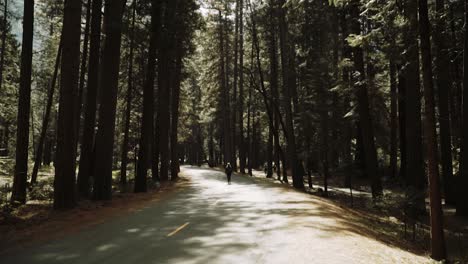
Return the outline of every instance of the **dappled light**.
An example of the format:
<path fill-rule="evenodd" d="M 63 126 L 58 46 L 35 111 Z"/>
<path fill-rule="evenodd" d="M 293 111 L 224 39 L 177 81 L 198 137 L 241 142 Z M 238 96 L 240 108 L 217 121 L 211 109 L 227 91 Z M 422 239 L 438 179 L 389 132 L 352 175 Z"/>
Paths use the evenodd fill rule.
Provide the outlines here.
<path fill-rule="evenodd" d="M 294 192 L 283 186 L 263 181 L 259 181 L 245 176 L 233 175 L 233 185 L 228 185 L 222 172 L 185 166 L 183 173 L 191 182 L 179 192 L 172 194 L 163 200 L 151 203 L 146 210 L 112 220 L 106 224 L 87 229 L 73 237 L 61 239 L 44 246 L 37 245 L 29 254 L 21 257 L 15 256 L 15 263 L 59 263 L 66 259 L 68 263 L 80 263 L 102 259 L 107 262 L 120 263 L 140 262 L 149 263 L 306 263 L 312 251 L 315 261 L 331 263 L 379 263 L 383 262 L 404 263 L 424 263 L 429 262 L 423 254 L 409 252 L 411 248 L 404 244 L 394 243 L 376 230 L 356 214 L 320 199 L 312 199 L 306 193 Z M 170 237 L 166 236 L 186 223 L 185 227 Z"/>
<path fill-rule="evenodd" d="M 468 264 L 468 0 L 43 0 L 0 0 L 0 263 L 288 263 L 429 263 L 433 261 Z"/>

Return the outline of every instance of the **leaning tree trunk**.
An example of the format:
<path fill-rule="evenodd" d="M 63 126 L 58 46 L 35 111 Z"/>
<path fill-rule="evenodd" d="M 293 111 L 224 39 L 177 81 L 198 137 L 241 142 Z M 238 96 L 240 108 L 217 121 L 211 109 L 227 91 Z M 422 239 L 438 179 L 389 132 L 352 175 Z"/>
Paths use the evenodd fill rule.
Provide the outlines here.
<path fill-rule="evenodd" d="M 425 105 L 425 129 L 427 153 L 430 205 L 431 244 L 431 257 L 438 261 L 442 260 L 446 258 L 446 251 L 443 224 L 443 214 L 442 210 L 438 162 L 437 159 L 437 138 L 434 99 L 432 61 L 430 35 L 431 32 L 427 4 L 427 0 L 419 0 L 419 26 L 421 41 L 421 50 Z"/>
<path fill-rule="evenodd" d="M 81 146 L 79 169 L 78 178 L 77 177 L 78 193 L 84 197 L 88 197 L 90 192 L 90 180 L 92 177 L 93 171 L 94 147 L 97 100 L 97 94 L 99 78 L 101 50 L 101 23 L 102 17 L 101 12 L 102 4 L 102 0 L 93 0 L 92 5 L 91 31 L 90 40 L 90 54 L 89 59 L 87 87 L 84 113 L 84 125 Z"/>
<path fill-rule="evenodd" d="M 55 169 L 54 188 L 54 209 L 64 209 L 76 207 L 75 182 L 75 168 L 76 158 L 75 145 L 76 137 L 75 116 L 78 84 L 79 78 L 80 49 L 81 31 L 81 10 L 82 8 L 80 0 L 69 0 L 65 1 L 64 17 L 62 35 L 62 44 L 61 73 L 58 120 L 57 141 L 57 156 Z"/>
<path fill-rule="evenodd" d="M 106 37 L 102 54 L 102 62 L 101 91 L 100 95 L 106 100 L 100 100 L 99 119 L 98 131 L 96 135 L 94 177 L 93 199 L 98 200 L 109 200 L 112 196 L 112 166 L 116 111 L 118 84 L 120 57 L 122 22 L 125 0 L 106 0 L 105 5 L 104 29 L 105 29 Z"/>
<path fill-rule="evenodd" d="M 45 114 L 43 118 L 41 132 L 37 148 L 33 170 L 31 177 L 31 184 L 36 184 L 37 180 L 38 171 L 41 164 L 44 148 L 44 143 L 46 139 L 48 126 L 50 117 L 53 100 L 55 89 L 56 82 L 58 74 L 59 62 L 60 64 L 62 49 L 62 38 L 59 44 L 59 46 L 56 57 L 54 72 L 50 83 L 47 100 Z"/>
<path fill-rule="evenodd" d="M 29 128 L 30 103 L 31 97 L 31 80 L 32 68 L 33 42 L 34 6 L 34 0 L 24 0 L 23 32 L 22 43 L 20 78 L 19 96 L 18 103 L 17 129 L 16 152 L 15 169 L 11 201 L 14 202 L 19 202 L 24 204 L 26 201 L 26 192 L 28 165 Z"/>

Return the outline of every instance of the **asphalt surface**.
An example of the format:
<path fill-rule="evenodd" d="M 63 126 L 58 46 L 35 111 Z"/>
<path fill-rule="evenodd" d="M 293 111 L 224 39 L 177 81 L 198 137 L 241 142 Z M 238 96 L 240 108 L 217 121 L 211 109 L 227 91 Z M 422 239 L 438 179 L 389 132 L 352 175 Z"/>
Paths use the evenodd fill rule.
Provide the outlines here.
<path fill-rule="evenodd" d="M 398 243 L 392 244 L 376 236 L 371 228 L 356 224 L 361 220 L 357 217 L 349 215 L 342 209 L 330 203 L 270 182 L 243 176 L 233 176 L 233 183 L 228 185 L 223 172 L 184 166 L 184 174 L 191 179 L 187 186 L 159 201 L 152 202 L 144 209 L 92 227 L 59 240 L 14 251 L 0 257 L 1 264 L 37 263 L 100 263 L 240 263 L 425 263 L 429 262 L 427 257 L 415 255 L 402 249 Z"/>

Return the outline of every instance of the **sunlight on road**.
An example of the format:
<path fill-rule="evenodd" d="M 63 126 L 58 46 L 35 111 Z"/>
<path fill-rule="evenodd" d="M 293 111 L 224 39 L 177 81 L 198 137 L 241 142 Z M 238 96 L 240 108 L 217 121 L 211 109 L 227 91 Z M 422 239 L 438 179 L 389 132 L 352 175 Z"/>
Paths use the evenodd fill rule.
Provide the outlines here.
<path fill-rule="evenodd" d="M 162 200 L 154 202 L 145 209 L 52 243 L 34 247 L 28 255 L 18 254 L 7 257 L 2 263 L 103 263 L 190 263 L 242 263 L 340 263 L 431 263 L 427 257 L 417 255 L 407 251 L 401 245 L 384 239 L 369 226 L 358 216 L 350 214 L 345 210 L 330 203 L 283 186 L 245 176 L 233 176 L 233 183 L 229 186 L 223 172 L 184 166 L 182 174 L 191 179 L 186 186 Z"/>

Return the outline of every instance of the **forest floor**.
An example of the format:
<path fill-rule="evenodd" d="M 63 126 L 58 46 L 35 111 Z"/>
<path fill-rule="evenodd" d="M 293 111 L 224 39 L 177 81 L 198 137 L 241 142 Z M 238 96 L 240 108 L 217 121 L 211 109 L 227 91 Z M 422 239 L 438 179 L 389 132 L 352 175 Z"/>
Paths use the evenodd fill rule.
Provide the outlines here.
<path fill-rule="evenodd" d="M 371 191 L 367 180 L 358 178 L 353 180 L 353 188 L 351 193 L 350 188 L 345 187 L 344 175 L 340 172 L 329 178 L 328 183 L 328 193 L 326 200 L 334 203 L 341 207 L 346 208 L 371 221 L 382 223 L 381 231 L 413 245 L 413 246 L 419 250 L 428 252 L 430 248 L 430 236 L 429 215 L 418 216 L 418 219 L 412 219 L 405 215 L 405 205 L 406 207 L 405 190 L 399 184 L 388 181 L 384 183 L 384 198 L 376 202 L 372 198 Z M 468 263 L 468 219 L 459 217 L 455 215 L 456 210 L 454 206 L 443 204 L 444 216 L 444 224 L 445 234 L 449 259 L 454 263 Z M 308 183 L 306 179 L 305 184 L 307 193 L 315 196 L 324 197 L 323 176 L 313 173 L 312 178 L 313 188 L 308 188 Z M 284 185 L 284 181 L 278 181 L 275 174 L 273 178 L 267 179 L 264 171 L 254 170 L 252 175 L 256 178 L 265 179 Z M 426 208 L 429 212 L 429 199 L 426 197 Z M 288 177 L 289 184 L 292 188 L 292 178 Z"/>
<path fill-rule="evenodd" d="M 15 208 L 8 205 L 9 193 L 4 190 L 9 190 L 11 183 L 11 176 L 0 173 L 0 186 L 3 186 L 0 195 L 1 200 L 0 223 L 0 254 L 9 251 L 25 247 L 32 243 L 57 239 L 72 234 L 77 233 L 81 230 L 139 210 L 144 207 L 150 202 L 156 201 L 173 192 L 184 184 L 183 178 L 176 184 L 172 182 L 166 182 L 160 185 L 149 184 L 149 193 L 134 194 L 131 190 L 131 183 L 124 189 L 118 185 L 118 180 L 115 173 L 113 191 L 113 200 L 100 202 L 85 200 L 79 201 L 77 208 L 67 211 L 54 211 L 52 207 L 53 184 L 53 168 L 44 167 L 39 171 L 38 186 L 28 192 L 28 204 Z"/>
<path fill-rule="evenodd" d="M 8 263 L 131 263 L 400 263 L 433 263 L 425 252 L 412 244 L 384 231 L 385 223 L 366 218 L 359 213 L 317 196 L 312 197 L 306 193 L 294 191 L 284 184 L 278 184 L 263 178 L 235 175 L 232 185 L 227 185 L 224 173 L 211 169 L 184 166 L 182 170 L 184 180 L 169 192 L 163 192 L 161 197 L 154 200 L 150 199 L 137 209 L 133 205 L 131 213 L 126 212 L 110 219 L 101 219 L 93 225 L 48 241 L 33 242 L 0 255 L 1 262 Z M 68 219 L 73 224 L 81 220 Z M 71 225 L 64 220 L 62 227 Z M 75 214 L 74 218 L 83 218 Z"/>
<path fill-rule="evenodd" d="M 206 169 L 186 168 L 180 181 L 176 184 L 169 182 L 160 186 L 154 185 L 148 194 L 133 194 L 128 190 L 120 190 L 115 177 L 114 200 L 106 202 L 81 201 L 76 209 L 64 212 L 54 212 L 51 207 L 51 184 L 53 179 L 52 168 L 41 169 L 40 178 L 41 193 L 37 190 L 29 193 L 36 198 L 9 214 L 0 214 L 0 254 L 31 246 L 40 242 L 55 241 L 78 235 L 82 232 L 122 217 L 128 217 L 140 211 L 148 209 L 153 204 L 172 196 L 187 187 L 193 189 L 195 184 L 209 195 L 218 191 L 202 184 L 208 177 L 211 182 L 213 176 Z M 413 238 L 413 222 L 409 221 L 405 232 L 405 220 L 399 202 L 401 191 L 395 187 L 385 192 L 385 199 L 377 204 L 373 202 L 364 181 L 354 181 L 352 204 L 349 189 L 344 188 L 341 177 L 331 177 L 328 198 L 323 198 L 322 186 L 315 184 L 323 181 L 317 174 L 313 176 L 314 189 L 306 189 L 312 196 L 302 193 L 300 203 L 286 195 L 282 198 L 273 198 L 274 195 L 283 196 L 285 192 L 290 192 L 293 197 L 297 193 L 287 185 L 274 179 L 266 179 L 263 171 L 254 171 L 254 177 L 236 175 L 235 180 L 246 187 L 250 184 L 259 185 L 255 194 L 241 190 L 244 195 L 262 195 L 262 200 L 269 198 L 293 205 L 316 204 L 327 207 L 325 211 L 341 212 L 332 215 L 324 214 L 324 220 L 332 221 L 328 218 L 341 217 L 333 220 L 341 222 L 352 221 L 354 223 L 347 223 L 347 227 L 357 233 L 376 240 L 391 247 L 397 247 L 418 256 L 424 256 L 428 253 L 429 237 L 426 217 L 416 224 Z M 446 207 L 446 233 L 450 259 L 455 263 L 468 263 L 468 231 L 468 224 L 466 220 L 455 218 L 453 208 Z M 424 259 L 413 262 L 394 258 L 399 263 L 427 263 Z M 10 178 L 0 173 L 0 181 L 7 182 Z M 248 215 L 253 212 L 236 207 L 235 210 L 242 210 Z M 341 214 L 347 214 L 350 219 L 342 219 Z M 382 258 L 377 263 L 387 263 L 386 259 Z M 292 207 L 293 216 L 299 213 L 294 213 L 298 208 Z M 398 257 L 400 253 L 388 252 Z M 357 260 L 349 263 L 362 263 Z M 266 187 L 271 188 L 270 194 Z M 353 250 L 359 252 L 358 247 Z M 242 200 L 245 197 L 236 197 Z M 220 178 L 217 174 L 216 181 Z M 315 210 L 312 205 L 311 210 Z"/>

